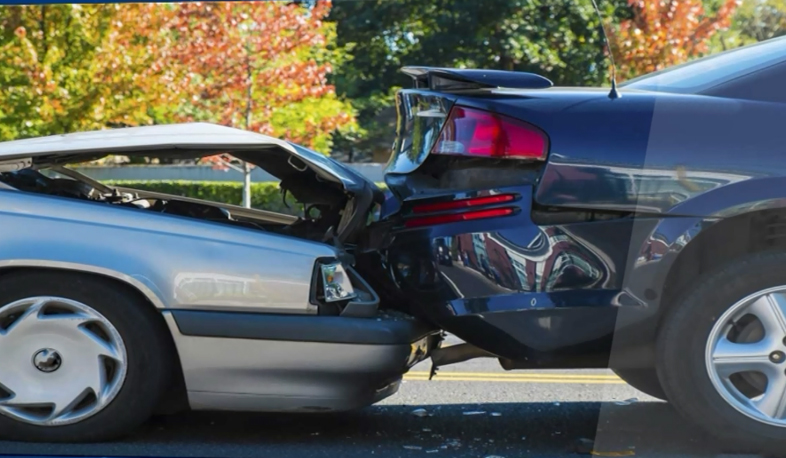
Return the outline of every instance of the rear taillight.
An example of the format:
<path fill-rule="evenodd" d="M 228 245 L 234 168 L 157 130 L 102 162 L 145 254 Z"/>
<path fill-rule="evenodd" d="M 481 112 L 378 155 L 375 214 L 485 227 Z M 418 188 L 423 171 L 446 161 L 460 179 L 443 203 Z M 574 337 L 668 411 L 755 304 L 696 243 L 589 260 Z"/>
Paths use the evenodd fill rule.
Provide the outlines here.
<path fill-rule="evenodd" d="M 453 210 L 501 203 L 510 202 L 516 199 L 516 194 L 501 194 L 448 201 L 415 205 L 412 209 L 413 213 L 430 213 Z"/>
<path fill-rule="evenodd" d="M 512 207 L 485 209 L 474 209 L 480 207 L 507 203 L 511 203 L 520 197 L 516 194 L 498 194 L 439 202 L 417 204 L 412 207 L 412 214 L 418 215 L 405 220 L 405 227 L 410 228 L 489 218 L 511 215 L 515 213 L 517 209 Z M 441 214 L 433 214 L 441 212 L 455 211 L 456 210 L 466 210 L 457 213 Z M 418 216 L 426 213 L 430 214 L 426 216 Z"/>
<path fill-rule="evenodd" d="M 467 107 L 453 106 L 449 115 L 431 152 L 435 154 L 534 160 L 545 160 L 548 152 L 548 139 L 545 133 L 536 127 L 516 119 L 494 113 Z"/>
<path fill-rule="evenodd" d="M 456 214 L 437 215 L 424 217 L 413 218 L 405 221 L 405 227 L 410 228 L 466 221 L 489 218 L 512 215 L 516 210 L 513 208 L 501 208 L 497 209 L 479 210 Z"/>

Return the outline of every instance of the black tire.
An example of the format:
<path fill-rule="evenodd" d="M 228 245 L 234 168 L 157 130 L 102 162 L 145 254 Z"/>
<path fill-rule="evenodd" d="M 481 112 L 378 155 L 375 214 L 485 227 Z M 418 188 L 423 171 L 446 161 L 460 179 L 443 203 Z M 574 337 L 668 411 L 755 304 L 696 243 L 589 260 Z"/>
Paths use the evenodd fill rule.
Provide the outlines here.
<path fill-rule="evenodd" d="M 127 371 L 124 384 L 112 402 L 99 412 L 77 423 L 60 426 L 41 426 L 21 422 L 0 414 L 0 436 L 8 440 L 38 442 L 92 442 L 113 439 L 131 432 L 150 417 L 160 401 L 164 390 L 169 386 L 174 355 L 173 345 L 164 321 L 155 309 L 127 288 L 96 276 L 54 271 L 20 271 L 0 276 L 0 307 L 17 300 L 35 296 L 55 296 L 75 300 L 91 307 L 108 319 L 120 334 L 125 344 L 127 355 Z"/>
<path fill-rule="evenodd" d="M 660 383 L 656 370 L 653 368 L 631 368 L 629 369 L 612 369 L 616 374 L 628 384 L 632 387 L 652 397 L 666 401 L 667 397 Z"/>
<path fill-rule="evenodd" d="M 755 452 L 783 452 L 786 448 L 786 428 L 766 424 L 748 417 L 730 405 L 716 390 L 706 368 L 705 349 L 713 326 L 722 314 L 738 301 L 750 295 L 771 287 L 786 285 L 786 253 L 772 252 L 751 255 L 702 276 L 696 282 L 694 287 L 681 296 L 669 311 L 659 331 L 656 353 L 656 367 L 661 384 L 671 403 L 684 416 L 720 439 Z"/>

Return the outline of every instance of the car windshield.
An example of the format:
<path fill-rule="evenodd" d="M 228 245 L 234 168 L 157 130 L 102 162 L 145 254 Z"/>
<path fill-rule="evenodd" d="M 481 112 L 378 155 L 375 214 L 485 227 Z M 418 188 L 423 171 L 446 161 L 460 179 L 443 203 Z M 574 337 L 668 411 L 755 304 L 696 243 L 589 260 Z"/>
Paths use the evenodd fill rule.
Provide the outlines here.
<path fill-rule="evenodd" d="M 633 79 L 621 85 L 627 88 L 682 93 L 698 93 L 738 77 L 755 72 L 786 60 L 786 37 L 781 37 L 743 48 L 735 49 L 712 55 L 690 62 L 668 68 Z"/>

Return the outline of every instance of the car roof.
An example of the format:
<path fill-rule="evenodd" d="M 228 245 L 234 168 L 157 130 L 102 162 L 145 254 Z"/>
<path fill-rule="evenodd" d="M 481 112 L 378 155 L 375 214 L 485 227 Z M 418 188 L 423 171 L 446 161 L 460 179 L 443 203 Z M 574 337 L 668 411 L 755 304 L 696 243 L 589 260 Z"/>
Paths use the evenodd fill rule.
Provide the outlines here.
<path fill-rule="evenodd" d="M 170 150 L 242 150 L 278 146 L 294 153 L 293 147 L 287 142 L 261 134 L 209 123 L 182 123 L 174 124 L 120 128 L 74 133 L 0 142 L 0 160 L 54 155 L 95 154 L 110 155 L 131 152 L 144 152 Z"/>

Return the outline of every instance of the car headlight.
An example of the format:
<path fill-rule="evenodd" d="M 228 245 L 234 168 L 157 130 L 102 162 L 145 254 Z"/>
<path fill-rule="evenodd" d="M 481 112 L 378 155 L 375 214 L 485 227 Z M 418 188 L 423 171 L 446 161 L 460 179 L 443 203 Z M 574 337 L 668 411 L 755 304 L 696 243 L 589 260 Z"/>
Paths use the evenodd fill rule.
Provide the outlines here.
<path fill-rule="evenodd" d="M 324 295 L 324 302 L 333 302 L 345 300 L 356 297 L 351 281 L 345 270 L 343 265 L 339 262 L 324 264 L 320 265 Z"/>

